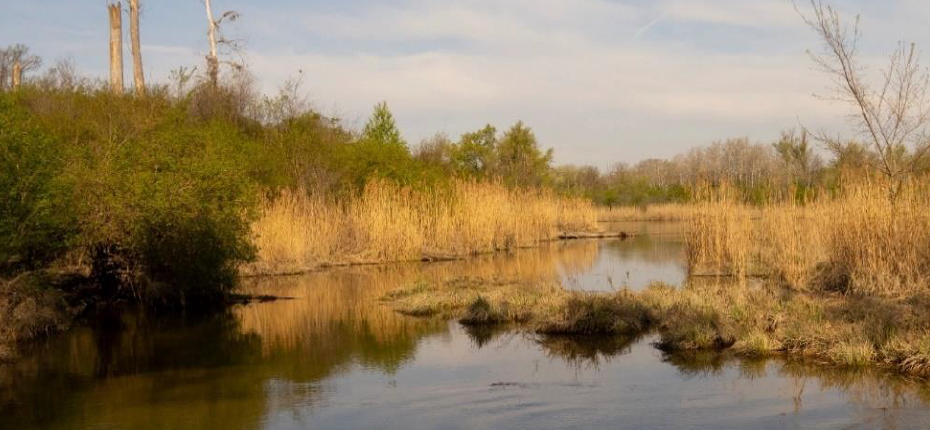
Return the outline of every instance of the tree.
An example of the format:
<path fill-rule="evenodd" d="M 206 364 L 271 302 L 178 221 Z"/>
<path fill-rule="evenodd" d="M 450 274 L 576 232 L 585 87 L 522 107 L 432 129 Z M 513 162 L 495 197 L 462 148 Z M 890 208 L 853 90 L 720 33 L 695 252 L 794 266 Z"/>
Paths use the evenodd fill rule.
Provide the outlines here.
<path fill-rule="evenodd" d="M 122 25 L 121 6 L 119 2 L 107 5 L 109 16 L 110 40 L 109 48 L 110 68 L 110 88 L 113 93 L 120 94 L 123 90 L 123 70 L 122 47 Z"/>
<path fill-rule="evenodd" d="M 220 30 L 220 25 L 225 21 L 234 21 L 238 19 L 240 15 L 235 11 L 227 11 L 222 14 L 218 20 L 215 20 L 212 13 L 211 0 L 204 0 L 205 7 L 208 20 L 208 37 L 210 48 L 207 58 L 207 73 L 209 82 L 215 89 L 219 84 L 219 67 L 220 63 L 218 51 L 218 46 L 223 45 L 237 50 L 236 42 L 222 37 Z M 242 65 L 234 63 L 226 62 L 236 69 L 241 69 Z"/>
<path fill-rule="evenodd" d="M 833 79 L 835 95 L 825 98 L 848 103 L 856 110 L 851 119 L 878 157 L 874 167 L 891 182 L 889 197 L 894 202 L 904 180 L 915 172 L 930 148 L 930 75 L 921 65 L 916 45 L 901 43 L 891 55 L 887 67 L 882 71 L 883 79 L 878 87 L 872 87 L 864 79 L 862 66 L 858 63 L 859 19 L 857 15 L 851 29 L 843 24 L 837 11 L 818 0 L 811 0 L 812 16 L 800 15 L 821 39 L 824 48 L 820 54 L 810 53 L 814 62 Z M 836 153 L 837 141 L 822 135 L 818 138 Z"/>
<path fill-rule="evenodd" d="M 803 130 L 799 135 L 794 129 L 781 132 L 781 137 L 779 141 L 773 144 L 773 147 L 784 164 L 790 174 L 796 182 L 806 186 L 812 186 L 814 172 L 822 167 L 822 161 L 818 155 L 813 152 L 813 147 L 808 144 L 808 132 Z"/>
<path fill-rule="evenodd" d="M 494 162 L 494 155 L 497 144 L 497 140 L 496 136 L 497 132 L 496 128 L 489 124 L 477 131 L 466 133 L 462 135 L 459 142 L 452 150 L 452 157 L 456 172 L 467 177 L 483 177 L 493 168 Z"/>
<path fill-rule="evenodd" d="M 406 147 L 406 143 L 402 138 L 393 116 L 388 107 L 386 102 L 382 102 L 376 105 L 372 114 L 365 126 L 362 135 L 362 139 L 385 145 L 402 147 Z"/>
<path fill-rule="evenodd" d="M 507 184 L 522 186 L 540 186 L 546 183 L 549 178 L 550 164 L 554 155 L 551 149 L 544 152 L 539 149 L 536 138 L 531 129 L 526 127 L 521 120 L 505 133 L 498 143 L 496 153 L 496 172 Z"/>
<path fill-rule="evenodd" d="M 5 49 L 0 49 L 0 91 L 6 90 L 12 87 L 14 76 L 14 69 L 17 63 L 20 67 L 20 79 L 22 74 L 36 70 L 41 66 L 42 62 L 41 58 L 35 55 L 31 55 L 27 46 L 19 44 L 9 46 Z"/>
<path fill-rule="evenodd" d="M 137 95 L 144 95 L 145 91 L 145 83 L 144 76 L 141 53 L 141 46 L 139 24 L 139 4 L 140 0 L 130 0 L 130 27 L 131 51 L 133 59 L 134 85 Z"/>

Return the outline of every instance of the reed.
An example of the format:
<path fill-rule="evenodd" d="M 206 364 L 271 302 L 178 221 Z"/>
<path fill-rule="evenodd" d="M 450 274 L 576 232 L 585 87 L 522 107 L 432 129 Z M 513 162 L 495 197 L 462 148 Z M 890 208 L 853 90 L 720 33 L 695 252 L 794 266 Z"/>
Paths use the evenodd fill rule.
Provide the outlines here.
<path fill-rule="evenodd" d="M 888 196 L 888 188 L 882 184 L 868 183 L 847 186 L 839 195 L 810 202 L 802 206 L 792 202 L 773 204 L 757 209 L 725 199 L 709 201 L 694 206 L 687 236 L 687 251 L 692 272 L 735 276 L 741 278 L 751 275 L 766 275 L 777 279 L 793 289 L 832 289 L 852 293 L 893 297 L 903 297 L 919 292 L 930 291 L 930 197 L 923 182 L 903 184 L 893 202 Z"/>
<path fill-rule="evenodd" d="M 593 231 L 597 229 L 596 211 L 590 201 L 560 197 L 548 190 L 513 188 L 486 182 L 454 181 L 447 187 L 425 190 L 410 188 L 383 181 L 373 181 L 367 185 L 361 194 L 338 200 L 301 191 L 285 191 L 275 198 L 263 201 L 260 218 L 253 224 L 253 242 L 257 248 L 257 262 L 243 269 L 248 274 L 290 273 L 331 265 L 454 258 L 499 250 L 533 246 L 552 239 L 567 231 Z"/>
<path fill-rule="evenodd" d="M 694 214 L 693 205 L 689 204 L 671 203 L 666 203 L 662 204 L 654 204 L 642 206 L 626 206 L 604 207 L 598 208 L 598 221 L 607 222 L 636 221 L 685 221 L 690 219 Z"/>

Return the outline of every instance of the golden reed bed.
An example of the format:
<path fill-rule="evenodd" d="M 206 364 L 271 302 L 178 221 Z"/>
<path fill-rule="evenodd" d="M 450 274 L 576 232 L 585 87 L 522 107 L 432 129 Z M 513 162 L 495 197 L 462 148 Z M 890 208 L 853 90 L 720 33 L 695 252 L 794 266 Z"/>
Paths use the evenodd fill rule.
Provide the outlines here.
<path fill-rule="evenodd" d="M 486 182 L 454 181 L 449 187 L 436 190 L 420 190 L 375 180 L 359 195 L 338 201 L 304 192 L 286 192 L 263 203 L 260 218 L 253 224 L 254 242 L 258 249 L 257 262 L 243 269 L 245 274 L 295 273 L 329 265 L 419 260 L 425 258 L 457 257 L 498 250 L 537 245 L 567 231 L 593 231 L 597 229 L 597 212 L 588 200 L 559 197 L 548 190 L 513 188 Z"/>

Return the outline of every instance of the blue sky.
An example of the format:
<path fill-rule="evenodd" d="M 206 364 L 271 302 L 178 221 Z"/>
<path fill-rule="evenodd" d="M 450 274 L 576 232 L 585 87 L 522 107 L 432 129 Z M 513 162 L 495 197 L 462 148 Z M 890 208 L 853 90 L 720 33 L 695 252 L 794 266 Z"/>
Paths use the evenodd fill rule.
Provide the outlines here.
<path fill-rule="evenodd" d="M 245 40 L 245 58 L 263 91 L 273 93 L 287 78 L 302 75 L 303 89 L 317 110 L 342 118 L 351 126 L 360 127 L 375 102 L 387 100 L 408 140 L 414 143 L 439 131 L 454 137 L 489 122 L 503 128 L 521 119 L 534 128 L 542 145 L 556 149 L 556 163 L 592 164 L 604 168 L 616 161 L 634 162 L 648 157 L 667 157 L 693 146 L 740 135 L 762 142 L 774 139 L 781 129 L 799 125 L 851 135 L 844 119 L 846 107 L 816 99 L 813 93 L 823 93 L 830 81 L 814 70 L 805 50 L 819 48 L 818 42 L 798 18 L 790 0 L 392 0 L 386 1 L 214 0 L 214 11 L 237 10 L 243 18 L 227 28 L 227 36 Z M 0 20 L 0 45 L 26 43 L 49 64 L 61 57 L 71 57 L 83 75 L 106 76 L 107 36 L 105 0 L 35 0 L 27 2 L 5 2 Z M 201 64 L 206 47 L 206 17 L 200 0 L 143 0 L 142 38 L 145 69 L 151 80 L 164 81 L 171 69 Z M 898 40 L 914 41 L 926 49 L 930 42 L 925 23 L 930 14 L 930 0 L 839 0 L 830 2 L 848 17 L 862 14 L 862 62 L 874 76 Z"/>

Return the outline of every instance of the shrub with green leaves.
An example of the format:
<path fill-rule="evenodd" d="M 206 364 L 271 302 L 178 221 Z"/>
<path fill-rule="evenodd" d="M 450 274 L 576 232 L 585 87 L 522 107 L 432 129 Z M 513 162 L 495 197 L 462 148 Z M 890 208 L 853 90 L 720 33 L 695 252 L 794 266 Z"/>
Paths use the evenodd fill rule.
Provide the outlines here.
<path fill-rule="evenodd" d="M 0 273 L 35 268 L 57 257 L 66 250 L 74 234 L 72 213 L 64 205 L 67 191 L 57 178 L 66 161 L 63 155 L 63 145 L 39 127 L 27 111 L 16 105 L 12 95 L 0 93 Z"/>

